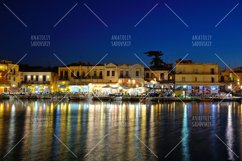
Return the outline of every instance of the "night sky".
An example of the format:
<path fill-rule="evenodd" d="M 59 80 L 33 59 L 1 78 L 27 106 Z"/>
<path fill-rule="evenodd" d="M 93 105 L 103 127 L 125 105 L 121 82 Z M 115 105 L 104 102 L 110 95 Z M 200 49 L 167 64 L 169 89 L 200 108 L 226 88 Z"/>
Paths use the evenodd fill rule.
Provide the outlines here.
<path fill-rule="evenodd" d="M 177 59 L 182 58 L 189 52 L 187 59 L 191 59 L 197 62 L 219 63 L 223 67 L 223 63 L 213 54 L 217 53 L 230 67 L 242 66 L 242 10 L 238 0 L 171 0 L 167 1 L 149 0 L 91 0 L 87 1 L 65 0 L 60 1 L 54 0 L 51 1 L 47 0 L 1 0 L 0 9 L 0 58 L 12 60 L 17 63 L 25 53 L 29 54 L 20 62 L 35 65 L 63 65 L 53 54 L 54 53 L 66 64 L 79 61 L 88 62 L 95 64 L 108 53 L 102 63 L 114 62 L 112 63 L 142 63 L 134 56 L 135 52 L 144 62 L 149 63 L 149 58 L 142 53 L 151 50 L 160 50 L 164 52 L 164 60 L 169 63 L 174 63 Z M 31 35 L 50 35 L 51 47 L 30 47 Z M 192 35 L 212 35 L 212 45 L 207 47 L 196 47 L 192 46 Z M 111 39 L 112 35 L 131 35 L 131 46 L 125 47 L 115 47 L 111 45 Z M 106 26 L 83 4 L 85 3 L 102 19 Z M 7 8 L 7 7 L 13 11 L 27 26 L 26 28 Z M 52 27 L 73 7 L 74 7 L 56 27 Z M 135 28 L 135 26 L 153 7 L 153 9 Z M 164 4 L 166 3 L 181 19 L 181 20 Z M 222 20 L 227 13 L 228 15 L 216 28 L 215 25 Z"/>

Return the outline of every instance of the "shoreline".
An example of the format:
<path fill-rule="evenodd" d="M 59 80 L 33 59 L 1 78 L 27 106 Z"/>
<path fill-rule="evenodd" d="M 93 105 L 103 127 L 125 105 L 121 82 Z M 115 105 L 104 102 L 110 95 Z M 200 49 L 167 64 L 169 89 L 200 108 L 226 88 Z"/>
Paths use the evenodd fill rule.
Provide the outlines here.
<path fill-rule="evenodd" d="M 202 97 L 204 98 L 196 97 L 190 97 L 186 98 L 180 97 L 154 97 L 134 96 L 103 96 L 91 95 L 71 94 L 49 94 L 45 95 L 37 94 L 4 94 L 0 95 L 0 100 L 12 100 L 16 99 L 25 100 L 44 100 L 61 101 L 59 100 L 66 101 L 93 101 L 114 102 L 120 101 L 125 102 L 140 102 L 144 103 L 149 102 L 242 102 L 242 97 L 213 97 Z"/>

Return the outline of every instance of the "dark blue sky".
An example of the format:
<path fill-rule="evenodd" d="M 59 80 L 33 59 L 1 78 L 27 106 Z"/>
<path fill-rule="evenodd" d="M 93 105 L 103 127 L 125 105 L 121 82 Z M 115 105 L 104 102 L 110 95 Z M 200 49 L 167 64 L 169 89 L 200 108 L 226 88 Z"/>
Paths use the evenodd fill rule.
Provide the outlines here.
<path fill-rule="evenodd" d="M 61 65 L 60 61 L 52 54 L 54 53 L 67 64 L 81 60 L 95 64 L 107 53 L 109 54 L 101 63 L 111 62 L 118 63 L 141 63 L 134 55 L 135 53 L 148 63 L 149 58 L 143 54 L 147 50 L 160 50 L 165 53 L 164 60 L 171 63 L 189 53 L 188 59 L 192 59 L 197 62 L 219 63 L 223 66 L 220 60 L 213 54 L 216 53 L 230 66 L 242 66 L 242 10 L 240 4 L 215 28 L 215 25 L 234 7 L 240 2 L 236 0 L 175 0 L 164 1 L 154 0 L 93 0 L 85 1 L 69 0 L 63 1 L 51 0 L 33 0 L 35 1 L 25 0 L 20 1 L 14 0 L 1 0 L 0 9 L 0 58 L 5 58 L 10 59 L 16 62 L 26 53 L 29 55 L 20 63 L 27 63 L 33 65 Z M 30 47 L 30 35 L 42 35 L 51 35 L 51 47 Z M 124 35 L 131 35 L 132 38 L 130 47 L 111 47 L 111 35 Z M 192 47 L 192 35 L 212 35 L 212 47 Z M 83 5 L 85 2 L 108 26 L 106 27 Z M 79 4 L 53 29 L 53 26 L 77 3 Z M 148 16 L 143 19 L 137 27 L 133 26 L 150 10 L 158 3 L 158 6 L 152 10 Z M 190 27 L 187 27 L 163 4 L 165 3 Z M 26 28 L 3 4 L 7 5 L 28 27 Z"/>

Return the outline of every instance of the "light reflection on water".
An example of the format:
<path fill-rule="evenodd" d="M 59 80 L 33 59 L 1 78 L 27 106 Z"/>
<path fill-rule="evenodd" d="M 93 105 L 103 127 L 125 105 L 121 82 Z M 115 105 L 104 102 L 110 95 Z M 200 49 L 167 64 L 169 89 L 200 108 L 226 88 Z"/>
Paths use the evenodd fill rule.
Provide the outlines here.
<path fill-rule="evenodd" d="M 233 149 L 233 141 L 234 143 L 233 132 L 232 117 L 232 113 L 231 109 L 232 111 L 231 107 L 232 108 L 230 104 L 228 107 L 228 116 L 227 121 L 226 136 L 226 143 L 228 147 L 227 149 L 228 149 L 229 160 L 234 160 L 234 155 L 232 151 L 231 152 L 230 148 Z"/>
<path fill-rule="evenodd" d="M 182 134 L 182 147 L 183 159 L 184 161 L 188 161 L 190 160 L 189 157 L 190 159 L 189 154 L 189 150 L 188 139 L 189 135 L 188 120 L 187 114 L 188 112 L 187 105 L 184 105 L 183 115 L 183 119 Z"/>
<path fill-rule="evenodd" d="M 239 160 L 234 154 L 240 156 L 242 144 L 240 140 L 242 133 L 240 129 L 242 121 L 241 105 L 237 103 L 222 103 L 221 105 L 206 103 L 190 103 L 184 104 L 179 102 L 155 104 L 148 105 L 136 103 L 98 103 L 77 102 L 61 103 L 56 106 L 56 102 L 42 101 L 27 101 L 28 106 L 24 107 L 22 103 L 18 102 L 0 101 L 0 156 L 2 157 L 8 153 L 16 144 L 20 139 L 26 136 L 7 156 L 5 159 L 12 160 L 20 159 L 25 160 L 72 160 L 76 159 L 74 154 L 81 160 L 180 160 L 186 161 L 195 160 Z M 192 116 L 211 116 L 210 127 L 192 127 Z M 181 140 L 183 141 L 169 154 L 167 158 L 164 158 Z M 227 147 L 214 135 L 217 135 L 226 143 Z M 73 155 L 65 146 L 65 145 L 73 152 Z M 157 159 L 152 153 L 158 155 Z M 57 136 L 61 142 L 56 138 Z"/>

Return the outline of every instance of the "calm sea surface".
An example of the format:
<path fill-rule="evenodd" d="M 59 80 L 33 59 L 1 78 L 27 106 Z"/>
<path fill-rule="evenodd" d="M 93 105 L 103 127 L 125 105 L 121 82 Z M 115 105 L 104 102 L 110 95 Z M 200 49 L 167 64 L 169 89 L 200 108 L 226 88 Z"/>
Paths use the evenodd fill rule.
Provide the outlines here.
<path fill-rule="evenodd" d="M 51 160 L 62 161 L 89 160 L 106 161 L 145 160 L 198 161 L 213 161 L 242 160 L 242 105 L 238 103 L 222 103 L 219 105 L 215 103 L 189 103 L 185 104 L 180 102 L 172 103 L 147 104 L 131 103 L 71 102 L 61 103 L 46 101 L 24 101 L 23 103 L 19 101 L 0 101 L 0 156 L 2 160 L 34 160 L 32 161 Z"/>

